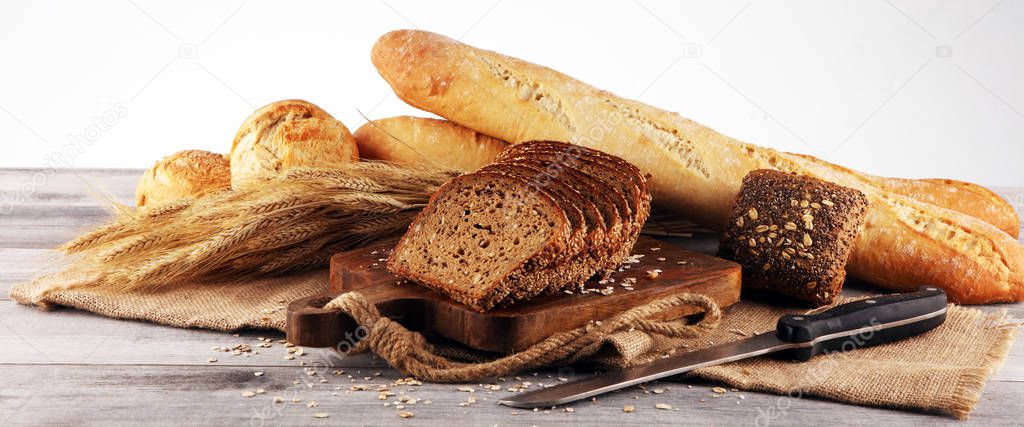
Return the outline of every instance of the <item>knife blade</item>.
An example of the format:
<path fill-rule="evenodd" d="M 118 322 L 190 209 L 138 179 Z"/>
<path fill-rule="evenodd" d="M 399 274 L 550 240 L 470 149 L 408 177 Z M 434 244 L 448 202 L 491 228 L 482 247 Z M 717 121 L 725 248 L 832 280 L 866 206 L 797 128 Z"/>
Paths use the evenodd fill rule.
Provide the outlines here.
<path fill-rule="evenodd" d="M 499 401 L 503 405 L 520 408 L 552 407 L 635 385 L 719 364 L 770 354 L 783 358 L 805 361 L 816 355 L 844 351 L 891 342 L 926 332 L 942 324 L 946 317 L 947 301 L 945 293 L 937 287 L 921 287 L 915 292 L 874 297 L 841 305 L 819 313 L 804 315 L 786 315 L 779 318 L 776 330 L 736 341 L 659 360 L 643 365 L 627 368 L 516 395 Z"/>

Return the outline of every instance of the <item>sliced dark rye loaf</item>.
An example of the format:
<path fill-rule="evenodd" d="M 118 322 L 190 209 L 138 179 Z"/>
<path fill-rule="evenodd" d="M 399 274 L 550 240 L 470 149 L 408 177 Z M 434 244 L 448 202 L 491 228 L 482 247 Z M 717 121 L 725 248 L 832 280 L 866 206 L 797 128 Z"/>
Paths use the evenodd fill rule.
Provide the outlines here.
<path fill-rule="evenodd" d="M 557 163 L 567 170 L 573 166 L 603 180 L 610 185 L 616 186 L 625 194 L 633 213 L 632 221 L 628 221 L 622 243 L 616 252 L 608 258 L 609 262 L 602 266 L 602 270 L 609 273 L 620 267 L 622 263 L 630 254 L 642 227 L 649 214 L 651 198 L 646 185 L 646 180 L 634 166 L 618 158 L 595 150 L 581 149 L 558 143 L 527 143 L 506 149 L 498 158 L 545 158 Z M 594 165 L 600 166 L 596 168 L 588 167 Z"/>
<path fill-rule="evenodd" d="M 618 251 L 625 236 L 623 224 L 620 215 L 628 217 L 630 211 L 624 198 L 612 187 L 573 168 L 558 167 L 552 168 L 551 162 L 531 157 L 513 160 L 518 163 L 532 165 L 547 175 L 575 189 L 588 205 L 594 205 L 601 216 L 594 221 L 601 221 L 599 228 L 600 235 L 591 238 L 594 244 L 590 246 L 585 264 L 582 263 L 583 259 L 578 260 L 585 266 L 586 279 L 571 281 L 553 281 L 545 293 L 550 294 L 571 286 L 581 284 L 596 273 L 602 273 L 608 268 L 604 266 L 614 263 L 612 259 Z"/>
<path fill-rule="evenodd" d="M 524 274 L 506 298 L 507 302 L 529 298 L 538 294 L 546 288 L 551 281 L 567 280 L 571 277 L 570 268 L 566 266 L 574 259 L 578 259 L 589 244 L 587 240 L 589 229 L 586 218 L 576 200 L 571 199 L 575 191 L 560 182 L 547 182 L 540 179 L 535 169 L 508 163 L 494 163 L 479 170 L 478 173 L 483 172 L 505 174 L 519 178 L 527 182 L 530 187 L 553 198 L 565 212 L 572 226 L 572 230 L 565 250 L 561 252 L 559 256 L 546 265 L 538 266 L 537 270 Z"/>
<path fill-rule="evenodd" d="M 485 311 L 493 307 L 511 291 L 521 276 L 537 269 L 537 265 L 549 262 L 566 247 L 570 231 L 570 222 L 561 206 L 549 196 L 530 187 L 526 181 L 506 174 L 488 173 L 472 173 L 455 178 L 443 185 L 431 198 L 427 206 L 412 223 L 388 260 L 388 269 L 394 273 L 440 291 L 476 310 Z"/>
<path fill-rule="evenodd" d="M 625 210 L 623 214 L 630 221 L 617 226 L 614 240 L 609 240 L 609 246 L 599 249 L 600 261 L 592 265 L 593 269 L 587 271 L 588 280 L 594 273 L 605 275 L 621 266 L 623 261 L 630 255 L 637 238 L 640 226 L 632 222 L 631 216 L 632 211 L 624 201 L 623 206 Z M 544 295 L 556 294 L 568 289 L 579 289 L 584 281 L 572 281 L 570 282 L 554 282 L 545 290 Z M 609 194 L 617 196 L 621 200 L 625 200 L 617 193 L 618 189 L 613 187 L 605 187 L 611 189 Z"/>
<path fill-rule="evenodd" d="M 624 221 L 628 221 L 631 215 L 629 205 L 625 198 L 614 188 L 600 180 L 594 178 L 575 169 L 553 166 L 552 162 L 541 157 L 526 156 L 514 160 L 523 164 L 533 165 L 543 170 L 546 175 L 559 178 L 562 182 L 575 189 L 586 198 L 599 210 L 605 225 L 603 229 L 607 243 L 591 249 L 595 251 L 610 252 L 609 248 L 615 248 L 622 236 Z"/>
<path fill-rule="evenodd" d="M 618 190 L 626 200 L 630 212 L 625 216 L 623 246 L 604 268 L 608 269 L 615 268 L 627 256 L 649 214 L 650 204 L 650 195 L 647 189 L 645 180 L 633 166 L 623 161 L 627 165 L 621 165 L 617 162 L 592 153 L 594 150 L 567 151 L 560 148 L 552 149 L 523 149 L 522 145 L 509 148 L 499 156 L 499 161 L 515 159 L 533 159 L 547 161 L 566 169 L 576 169 L 597 179 Z"/>
<path fill-rule="evenodd" d="M 634 186 L 618 171 L 610 170 L 608 166 L 581 157 L 577 162 L 578 173 L 590 176 L 612 190 L 610 194 L 616 195 L 623 204 L 619 204 L 621 217 L 625 219 L 620 226 L 616 245 L 605 248 L 606 252 L 605 261 L 596 266 L 599 274 L 606 275 L 618 268 L 625 259 L 629 256 L 636 241 L 646 215 L 642 213 L 642 192 Z M 538 162 L 543 161 L 548 154 L 540 152 L 525 153 L 523 157 L 533 159 Z M 546 294 L 552 294 L 567 288 L 563 286 L 555 288 L 549 288 Z M 563 167 L 566 172 L 574 168 Z"/>
<path fill-rule="evenodd" d="M 592 193 L 594 189 L 585 187 L 572 180 L 567 180 L 550 176 L 542 167 L 530 163 L 502 162 L 486 167 L 482 170 L 512 171 L 529 177 L 531 185 L 552 190 L 557 197 L 566 201 L 572 209 L 578 209 L 583 212 L 584 224 L 582 228 L 581 240 L 583 244 L 578 252 L 567 251 L 565 259 L 550 267 L 532 274 L 529 282 L 540 284 L 540 289 L 531 286 L 530 292 L 539 292 L 547 289 L 581 284 L 594 275 L 600 265 L 604 262 L 603 255 L 606 251 L 596 250 L 609 244 L 606 234 L 604 217 L 590 199 L 583 196 L 577 188 Z M 513 293 L 507 298 L 512 299 L 524 298 Z M 527 282 L 525 277 L 522 282 Z"/>

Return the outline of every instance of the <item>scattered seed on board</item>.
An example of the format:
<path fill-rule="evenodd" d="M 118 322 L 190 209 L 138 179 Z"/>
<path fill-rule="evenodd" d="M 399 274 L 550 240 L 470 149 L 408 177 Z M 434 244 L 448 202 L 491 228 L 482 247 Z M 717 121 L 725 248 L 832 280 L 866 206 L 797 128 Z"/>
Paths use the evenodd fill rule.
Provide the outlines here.
<path fill-rule="evenodd" d="M 398 413 L 398 416 L 402 418 L 410 418 L 414 417 L 414 413 L 407 411 L 403 411 Z"/>
<path fill-rule="evenodd" d="M 324 412 L 314 413 L 313 416 L 315 418 L 328 418 L 329 416 L 329 414 Z"/>
<path fill-rule="evenodd" d="M 255 396 L 256 394 L 256 393 L 252 391 L 246 390 L 241 393 L 242 396 L 245 397 L 250 398 Z"/>
<path fill-rule="evenodd" d="M 627 405 L 623 407 L 623 412 L 626 413 L 631 413 L 635 411 L 635 407 L 632 405 Z"/>
<path fill-rule="evenodd" d="M 672 409 L 672 406 L 668 404 L 662 403 L 657 403 L 654 408 L 664 410 L 668 410 Z"/>
<path fill-rule="evenodd" d="M 712 390 L 714 393 L 721 394 L 726 393 L 727 390 L 725 388 L 719 387 L 713 387 Z"/>
<path fill-rule="evenodd" d="M 255 376 L 259 377 L 264 375 L 264 372 L 262 371 L 256 371 L 255 373 L 254 371 L 254 376 Z"/>

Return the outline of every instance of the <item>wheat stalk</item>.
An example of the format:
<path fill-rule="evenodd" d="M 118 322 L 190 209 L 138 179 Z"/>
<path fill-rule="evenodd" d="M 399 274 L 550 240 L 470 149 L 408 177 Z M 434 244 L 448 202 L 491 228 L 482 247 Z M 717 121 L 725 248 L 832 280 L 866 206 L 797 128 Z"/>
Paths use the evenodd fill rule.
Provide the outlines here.
<path fill-rule="evenodd" d="M 252 188 L 216 193 L 200 199 L 190 199 L 142 211 L 121 214 L 110 222 L 63 245 L 61 251 L 81 254 L 73 263 L 78 267 L 89 267 L 102 273 L 94 285 L 121 290 L 151 290 L 186 282 L 229 276 L 237 280 L 325 266 L 331 254 L 401 233 L 439 186 L 457 174 L 451 171 L 420 169 L 375 162 L 358 162 L 324 168 L 293 169 Z"/>

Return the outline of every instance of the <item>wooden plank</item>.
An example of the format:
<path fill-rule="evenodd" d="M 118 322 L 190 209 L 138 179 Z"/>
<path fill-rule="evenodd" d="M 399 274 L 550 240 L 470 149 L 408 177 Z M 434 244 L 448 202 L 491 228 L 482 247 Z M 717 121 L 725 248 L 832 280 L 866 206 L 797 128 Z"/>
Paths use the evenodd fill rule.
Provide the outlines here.
<path fill-rule="evenodd" d="M 265 368 L 210 366 L 184 368 L 173 366 L 125 367 L 121 366 L 1 365 L 0 374 L 5 380 L 0 387 L 0 422 L 9 425 L 34 425 L 69 422 L 123 425 L 141 423 L 185 425 L 289 425 L 296 424 L 337 425 L 393 424 L 426 425 L 559 424 L 571 422 L 586 425 L 795 425 L 827 423 L 831 425 L 863 425 L 866 419 L 877 425 L 910 424 L 947 425 L 1000 425 L 1018 423 L 1018 383 L 994 382 L 969 423 L 959 423 L 947 417 L 839 404 L 810 398 L 793 398 L 749 392 L 730 392 L 715 398 L 708 383 L 653 383 L 646 390 L 660 389 L 657 395 L 633 388 L 571 405 L 572 414 L 561 408 L 534 412 L 497 406 L 497 399 L 514 394 L 506 389 L 520 380 L 510 379 L 496 382 L 502 391 L 485 390 L 478 384 L 461 385 L 473 388 L 474 392 L 459 392 L 460 385 L 426 384 L 419 386 L 392 386 L 399 375 L 384 368 L 377 377 L 372 370 L 347 370 L 343 375 L 332 375 L 332 368 L 317 368 L 312 376 L 302 367 L 275 367 Z M 539 383 L 554 384 L 558 375 L 573 375 L 565 372 L 544 371 L 521 378 L 537 389 Z M 403 396 L 424 400 L 397 410 L 393 403 Z M 385 386 L 396 394 L 385 401 L 378 400 L 377 386 Z M 414 418 L 401 420 L 397 413 L 404 410 L 415 414 Z M 656 410 L 655 403 L 672 404 L 673 410 Z M 369 391 L 350 390 L 357 383 L 371 386 Z M 245 391 L 266 390 L 252 397 L 242 397 Z M 625 404 L 635 406 L 634 413 L 623 413 Z M 328 413 L 329 419 L 313 418 L 316 413 Z M 466 405 L 471 396 L 478 402 Z M 317 407 L 306 406 L 315 400 Z"/>
<path fill-rule="evenodd" d="M 38 249 L 0 248 L 0 301 L 9 300 L 8 294 L 13 285 L 27 281 L 39 274 L 48 271 L 54 271 L 67 262 L 61 255 L 45 249 Z"/>
<path fill-rule="evenodd" d="M 77 234 L 109 219 L 111 202 L 134 205 L 134 188 L 142 170 L 116 169 L 91 169 L 61 170 L 54 173 L 31 169 L 0 169 L 0 241 L 5 248 L 51 248 L 72 238 Z"/>
<path fill-rule="evenodd" d="M 114 216 L 106 207 L 94 206 L 67 206 L 61 207 L 33 205 L 17 206 L 11 215 L 0 215 L 0 240 L 5 248 L 48 249 L 53 248 L 100 224 L 109 220 Z"/>
<path fill-rule="evenodd" d="M 155 365 L 206 366 L 210 357 L 218 359 L 218 364 L 254 366 L 294 366 L 300 363 L 331 363 L 340 366 L 371 367 L 384 365 L 383 361 L 373 355 L 341 356 L 330 349 L 305 349 L 302 356 L 289 360 L 284 359 L 288 354 L 286 346 L 278 341 L 284 338 L 284 334 L 276 331 L 241 331 L 237 337 L 221 332 L 170 327 L 135 321 L 124 321 L 102 317 L 78 310 L 64 309 L 45 311 L 8 301 L 0 302 L 0 362 L 23 364 L 52 364 Z M 232 347 L 237 344 L 247 344 L 253 351 L 236 356 L 229 352 L 213 351 L 212 347 Z M 271 338 L 273 342 L 269 348 L 260 347 L 260 337 Z"/>
<path fill-rule="evenodd" d="M 89 169 L 59 170 L 55 172 L 37 169 L 0 169 L 0 207 L 28 205 L 70 206 L 101 205 L 106 204 L 102 197 L 108 194 L 123 203 L 133 203 L 135 186 L 143 170 L 134 169 Z M 0 209 L 0 212 L 8 213 L 6 209 Z"/>

